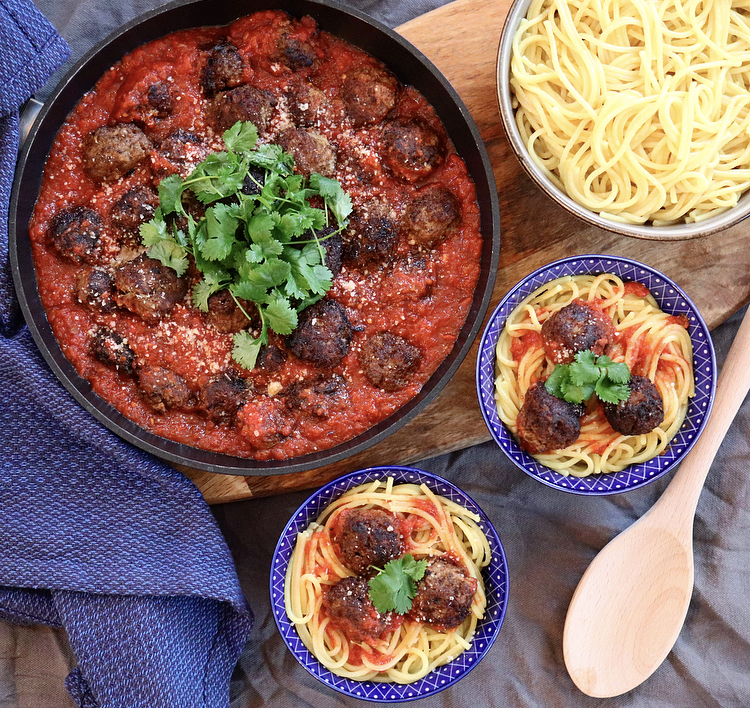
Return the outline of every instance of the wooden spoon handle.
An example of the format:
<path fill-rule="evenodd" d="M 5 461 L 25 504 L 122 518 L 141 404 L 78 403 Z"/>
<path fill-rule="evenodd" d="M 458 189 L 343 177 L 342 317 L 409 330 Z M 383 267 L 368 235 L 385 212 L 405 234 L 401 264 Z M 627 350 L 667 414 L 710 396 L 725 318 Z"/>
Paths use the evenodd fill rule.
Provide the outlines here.
<path fill-rule="evenodd" d="M 750 387 L 750 308 L 748 308 L 727 357 L 719 376 L 714 404 L 704 431 L 689 454 L 685 457 L 672 481 L 658 502 L 659 507 L 670 507 L 673 514 L 692 519 L 707 473 L 723 439 Z M 689 530 L 692 535 L 692 523 Z"/>

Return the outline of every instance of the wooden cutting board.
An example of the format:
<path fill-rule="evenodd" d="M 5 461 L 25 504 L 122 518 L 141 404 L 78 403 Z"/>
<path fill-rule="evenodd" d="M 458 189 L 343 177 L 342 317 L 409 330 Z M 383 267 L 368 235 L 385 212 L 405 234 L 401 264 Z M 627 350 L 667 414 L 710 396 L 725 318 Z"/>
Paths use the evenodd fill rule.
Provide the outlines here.
<path fill-rule="evenodd" d="M 511 0 L 457 0 L 396 29 L 430 58 L 458 91 L 480 129 L 492 162 L 500 200 L 502 236 L 499 269 L 490 312 L 505 293 L 524 276 L 543 265 L 564 256 L 598 252 L 631 257 L 655 267 L 680 284 L 701 310 L 710 328 L 716 326 L 750 300 L 750 220 L 724 232 L 696 240 L 666 243 L 640 240 L 614 235 L 575 219 L 545 195 L 527 177 L 513 155 L 500 121 L 496 100 L 495 81 L 496 57 L 501 30 Z M 338 464 L 304 472 L 267 477 L 242 477 L 212 474 L 179 467 L 194 481 L 210 504 L 317 487 L 348 471 L 380 464 L 407 464 L 436 455 L 477 444 L 490 438 L 480 413 L 475 392 L 474 376 L 477 342 L 447 387 L 419 416 L 381 443 Z"/>

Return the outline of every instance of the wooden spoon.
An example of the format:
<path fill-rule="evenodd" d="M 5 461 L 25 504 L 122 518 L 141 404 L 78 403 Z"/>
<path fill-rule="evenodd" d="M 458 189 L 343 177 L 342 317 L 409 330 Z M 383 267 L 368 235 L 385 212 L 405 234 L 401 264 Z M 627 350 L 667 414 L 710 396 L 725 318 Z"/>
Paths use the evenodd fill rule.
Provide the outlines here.
<path fill-rule="evenodd" d="M 667 656 L 681 631 L 692 594 L 694 574 L 692 542 L 694 516 L 699 496 L 708 471 L 723 438 L 750 387 L 750 312 L 748 308 L 719 377 L 713 411 L 700 438 L 682 462 L 672 481 L 654 506 L 641 518 L 617 536 L 601 550 L 584 574 L 571 600 L 564 627 L 563 652 L 567 669 L 577 687 L 592 697 L 610 697 L 622 694 L 637 686 L 652 674 Z"/>

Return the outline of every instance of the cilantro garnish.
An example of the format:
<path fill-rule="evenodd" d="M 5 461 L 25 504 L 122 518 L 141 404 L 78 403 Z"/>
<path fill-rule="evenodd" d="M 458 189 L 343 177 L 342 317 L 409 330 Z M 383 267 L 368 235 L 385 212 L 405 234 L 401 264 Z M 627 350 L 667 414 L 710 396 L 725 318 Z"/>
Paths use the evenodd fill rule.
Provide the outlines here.
<path fill-rule="evenodd" d="M 254 302 L 261 319 L 261 332 L 257 338 L 246 330 L 234 335 L 233 359 L 243 367 L 253 369 L 262 345 L 268 343 L 268 330 L 284 335 L 291 333 L 297 325 L 297 315 L 301 310 L 322 298 L 331 287 L 333 276 L 325 264 L 324 240 L 347 227 L 352 202 L 337 180 L 313 173 L 308 179 L 293 173 L 294 157 L 275 144 L 257 145 L 258 131 L 251 122 L 238 122 L 222 135 L 227 150 L 211 154 L 185 179 L 176 174 L 163 179 L 158 188 L 160 204 L 152 220 L 141 226 L 141 236 L 150 256 L 182 275 L 187 271 L 190 255 L 203 278 L 193 287 L 193 305 L 207 312 L 209 296 L 227 288 L 241 308 L 239 300 Z M 183 198 L 190 191 L 206 208 L 204 216 L 197 219 L 186 210 Z M 314 197 L 322 199 L 323 208 L 312 207 L 309 200 Z"/>
<path fill-rule="evenodd" d="M 630 392 L 628 382 L 630 378 L 630 371 L 625 363 L 614 363 L 606 354 L 596 357 L 591 350 L 577 352 L 574 362 L 567 364 L 560 364 L 556 366 L 545 383 L 545 387 L 550 394 L 569 402 L 578 404 L 588 400 L 595 392 L 602 401 L 615 404 L 628 399 Z"/>
<path fill-rule="evenodd" d="M 427 559 L 416 561 L 411 554 L 406 553 L 402 558 L 389 561 L 379 573 L 369 580 L 369 596 L 378 612 L 383 613 L 393 610 L 400 614 L 406 614 L 411 608 L 413 599 L 416 593 L 416 583 L 424 576 L 427 565 Z"/>

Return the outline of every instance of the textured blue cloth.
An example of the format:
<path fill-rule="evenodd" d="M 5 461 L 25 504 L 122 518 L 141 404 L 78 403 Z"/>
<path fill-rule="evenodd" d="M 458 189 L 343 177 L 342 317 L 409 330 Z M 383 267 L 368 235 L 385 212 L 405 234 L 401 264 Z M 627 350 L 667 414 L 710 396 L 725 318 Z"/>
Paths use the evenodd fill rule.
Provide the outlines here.
<path fill-rule="evenodd" d="M 191 482 L 175 470 L 114 436 L 82 409 L 52 375 L 18 316 L 8 262 L 8 205 L 17 148 L 19 108 L 69 55 L 67 45 L 28 0 L 0 0 L 0 251 L 0 573 L 0 616 L 18 622 L 42 623 L 65 628 L 79 664 L 65 682 L 77 705 L 90 708 L 216 708 L 229 705 L 228 682 L 252 626 L 252 616 L 242 595 L 231 555 L 205 501 Z"/>

